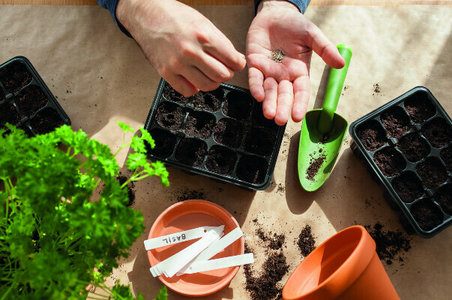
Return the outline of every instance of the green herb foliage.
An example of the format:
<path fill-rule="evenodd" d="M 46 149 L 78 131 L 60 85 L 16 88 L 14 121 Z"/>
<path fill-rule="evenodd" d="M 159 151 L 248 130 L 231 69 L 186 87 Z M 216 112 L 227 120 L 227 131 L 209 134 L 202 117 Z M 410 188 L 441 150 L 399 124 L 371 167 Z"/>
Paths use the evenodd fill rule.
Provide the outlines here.
<path fill-rule="evenodd" d="M 145 229 L 141 212 L 126 206 L 128 202 L 127 183 L 151 176 L 159 176 L 163 185 L 168 185 L 168 172 L 161 162 L 149 162 L 146 158 L 146 142 L 154 147 L 154 142 L 146 130 L 140 128 L 141 136 L 133 136 L 129 143 L 124 143 L 122 148 L 130 146 L 134 151 L 125 162 L 132 173 L 128 181 L 121 185 L 118 180 L 119 168 L 115 157 L 108 146 L 88 137 L 83 131 L 74 132 L 69 126 L 65 125 L 50 133 L 29 138 L 20 130 L 8 125 L 8 131 L 0 128 L 0 299 L 85 299 L 88 295 L 87 286 L 91 284 L 109 292 L 108 298 L 127 299 L 132 297 L 129 288 L 116 284 L 111 290 L 105 287 L 104 280 L 118 264 L 117 259 L 128 256 L 128 250 Z M 129 126 L 119 123 L 124 132 L 135 132 Z"/>

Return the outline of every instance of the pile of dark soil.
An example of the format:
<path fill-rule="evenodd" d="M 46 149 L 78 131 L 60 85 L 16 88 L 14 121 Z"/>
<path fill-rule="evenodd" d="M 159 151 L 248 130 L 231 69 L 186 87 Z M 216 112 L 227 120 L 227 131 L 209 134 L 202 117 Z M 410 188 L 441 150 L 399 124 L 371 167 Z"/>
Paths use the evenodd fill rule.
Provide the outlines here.
<path fill-rule="evenodd" d="M 376 243 L 376 251 L 380 259 L 381 260 L 386 262 L 386 264 L 391 265 L 395 259 L 399 261 L 399 262 L 403 262 L 403 254 L 411 249 L 410 240 L 402 232 L 398 231 L 387 231 L 383 230 L 383 225 L 377 222 L 373 227 L 369 225 L 364 226 Z"/>
<path fill-rule="evenodd" d="M 256 300 L 281 299 L 282 287 L 277 285 L 288 271 L 289 267 L 286 261 L 286 258 L 280 250 L 279 252 L 274 252 L 270 254 L 262 267 L 263 271 L 257 278 L 253 273 L 252 264 L 244 265 L 244 269 L 246 280 L 246 289 L 249 293 L 252 300 Z M 249 253 L 253 252 L 245 243 L 245 252 Z"/>
<path fill-rule="evenodd" d="M 319 170 L 326 159 L 326 155 L 325 153 L 321 153 L 319 157 L 316 158 L 312 157 L 316 154 L 315 153 L 311 155 L 310 164 L 307 170 L 306 179 L 313 181 Z M 324 151 L 321 149 L 319 149 L 319 152 Z"/>
<path fill-rule="evenodd" d="M 297 244 L 303 256 L 306 257 L 315 249 L 315 243 L 316 243 L 315 239 L 312 234 L 310 225 L 306 225 L 301 231 L 298 238 Z"/>
<path fill-rule="evenodd" d="M 246 289 L 249 293 L 252 300 L 259 300 L 282 299 L 282 293 L 283 283 L 280 282 L 290 269 L 283 252 L 283 248 L 286 238 L 284 234 L 280 234 L 269 232 L 267 232 L 258 224 L 257 219 L 252 220 L 258 227 L 255 232 L 257 237 L 259 237 L 260 245 L 264 250 L 267 257 L 260 270 L 256 272 L 252 264 L 246 265 L 245 264 L 244 269 L 246 280 Z M 245 253 L 252 253 L 253 251 L 247 243 L 245 243 Z"/>

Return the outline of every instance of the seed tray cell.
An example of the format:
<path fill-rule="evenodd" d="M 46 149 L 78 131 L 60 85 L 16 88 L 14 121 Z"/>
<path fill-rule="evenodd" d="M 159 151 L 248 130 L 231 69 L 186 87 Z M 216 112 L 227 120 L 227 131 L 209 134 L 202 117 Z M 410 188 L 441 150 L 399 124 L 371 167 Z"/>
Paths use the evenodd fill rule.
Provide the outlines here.
<path fill-rule="evenodd" d="M 29 60 L 25 57 L 21 56 L 17 56 L 0 65 L 0 127 L 4 127 L 5 123 L 9 123 L 24 130 L 30 136 L 47 133 L 64 124 L 70 125 L 70 120 Z"/>
<path fill-rule="evenodd" d="M 452 132 L 452 123 L 450 117 L 434 96 L 426 87 L 418 86 L 353 122 L 350 126 L 349 131 L 353 141 L 351 147 L 354 153 L 363 160 L 372 176 L 383 185 L 393 207 L 398 208 L 413 230 L 421 236 L 426 238 L 431 237 L 452 224 L 452 170 L 451 166 Z"/>
<path fill-rule="evenodd" d="M 237 185 L 244 188 L 254 190 L 262 190 L 267 188 L 271 181 L 284 132 L 286 126 L 277 126 L 274 121 L 265 119 L 262 114 L 262 104 L 256 101 L 246 89 L 227 84 L 222 84 L 216 90 L 208 92 L 202 92 L 187 98 L 175 91 L 163 78 L 160 82 L 144 127 L 149 131 L 156 144 L 154 149 L 148 148 L 148 157 L 152 160 L 159 160 L 167 164 L 195 174 L 206 176 L 212 179 Z"/>

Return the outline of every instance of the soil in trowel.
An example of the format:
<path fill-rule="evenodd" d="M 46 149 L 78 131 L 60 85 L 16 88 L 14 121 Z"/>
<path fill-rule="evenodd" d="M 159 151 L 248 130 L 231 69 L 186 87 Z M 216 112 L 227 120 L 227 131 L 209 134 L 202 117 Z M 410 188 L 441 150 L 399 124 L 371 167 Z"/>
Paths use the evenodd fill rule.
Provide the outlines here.
<path fill-rule="evenodd" d="M 319 155 L 320 156 L 316 157 L 315 152 L 311 154 L 310 155 L 311 159 L 310 160 L 310 164 L 308 168 L 306 173 L 307 173 L 306 179 L 313 181 L 319 170 L 326 159 L 326 154 L 324 149 L 320 148 L 319 151 Z"/>

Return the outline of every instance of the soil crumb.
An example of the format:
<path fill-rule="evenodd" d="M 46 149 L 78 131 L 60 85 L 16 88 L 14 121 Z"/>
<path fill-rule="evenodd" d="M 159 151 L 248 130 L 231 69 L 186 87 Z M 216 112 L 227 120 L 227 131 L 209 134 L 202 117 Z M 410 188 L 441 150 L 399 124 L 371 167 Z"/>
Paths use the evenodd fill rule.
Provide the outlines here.
<path fill-rule="evenodd" d="M 306 225 L 301 231 L 298 238 L 297 244 L 303 256 L 306 257 L 315 249 L 315 242 L 316 242 L 312 234 L 311 227 L 310 225 Z"/>
<path fill-rule="evenodd" d="M 177 201 L 179 202 L 192 199 L 200 199 L 205 200 L 205 196 L 204 192 L 197 191 L 193 190 L 185 190 L 187 191 L 183 191 L 182 194 L 177 197 Z"/>
<path fill-rule="evenodd" d="M 406 252 L 411 248 L 410 241 L 402 232 L 398 231 L 387 231 L 383 230 L 383 225 L 377 222 L 372 228 L 369 224 L 364 226 L 376 243 L 376 251 L 380 259 L 381 260 L 386 262 L 386 264 L 391 265 L 395 259 L 400 262 L 404 261 L 402 255 Z"/>
<path fill-rule="evenodd" d="M 373 86 L 374 90 L 373 88 L 374 94 L 377 93 L 377 94 L 381 92 L 381 88 L 379 84 L 380 83 L 375 83 Z"/>

